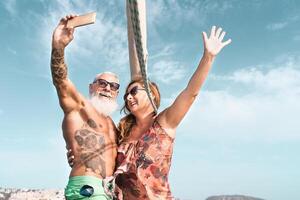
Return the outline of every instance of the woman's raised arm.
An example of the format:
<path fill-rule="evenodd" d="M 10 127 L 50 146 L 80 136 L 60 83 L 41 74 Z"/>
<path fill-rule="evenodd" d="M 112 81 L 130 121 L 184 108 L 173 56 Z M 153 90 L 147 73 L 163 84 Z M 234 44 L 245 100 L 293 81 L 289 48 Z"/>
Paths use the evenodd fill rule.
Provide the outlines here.
<path fill-rule="evenodd" d="M 223 41 L 224 35 L 225 37 L 225 32 L 220 28 L 216 29 L 213 25 L 209 38 L 205 32 L 202 33 L 203 39 L 204 48 L 204 52 L 199 64 L 196 70 L 189 81 L 187 87 L 179 94 L 174 102 L 160 114 L 159 120 L 163 127 L 169 129 L 175 129 L 179 124 L 191 106 L 199 92 L 201 87 L 203 84 L 211 68 L 213 62 L 216 56 L 222 49 L 232 41 L 230 39 L 224 42 Z"/>

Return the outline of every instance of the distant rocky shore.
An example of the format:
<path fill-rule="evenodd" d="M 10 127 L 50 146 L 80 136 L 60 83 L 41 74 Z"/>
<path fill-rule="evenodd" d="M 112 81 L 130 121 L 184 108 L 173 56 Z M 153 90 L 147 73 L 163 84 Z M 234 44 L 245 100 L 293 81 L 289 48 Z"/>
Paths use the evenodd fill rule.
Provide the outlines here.
<path fill-rule="evenodd" d="M 64 192 L 63 189 L 59 190 L 51 189 L 21 189 L 1 188 L 0 186 L 0 200 L 65 200 L 64 196 Z M 264 200 L 264 199 L 246 196 L 240 195 L 223 195 L 219 196 L 212 196 L 207 198 L 206 200 Z M 176 198 L 176 200 L 183 200 L 185 199 Z"/>
<path fill-rule="evenodd" d="M 4 188 L 0 188 L 0 200 L 64 200 L 64 192 L 61 188 L 61 190 L 49 189 L 16 189 Z"/>
<path fill-rule="evenodd" d="M 264 200 L 264 199 L 253 197 L 246 196 L 242 195 L 221 195 L 219 196 L 212 196 L 207 198 L 206 200 Z"/>

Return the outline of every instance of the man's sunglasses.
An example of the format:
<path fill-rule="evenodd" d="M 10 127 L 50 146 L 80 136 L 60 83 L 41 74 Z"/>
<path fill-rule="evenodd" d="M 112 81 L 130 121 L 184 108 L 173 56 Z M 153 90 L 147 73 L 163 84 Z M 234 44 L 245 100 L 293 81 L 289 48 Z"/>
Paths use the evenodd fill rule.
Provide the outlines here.
<path fill-rule="evenodd" d="M 100 86 L 102 88 L 106 88 L 107 84 L 108 86 L 109 84 L 112 91 L 116 91 L 118 90 L 120 85 L 117 83 L 113 82 L 109 82 L 103 79 L 98 79 L 96 80 L 92 83 L 97 83 L 99 87 Z"/>
<path fill-rule="evenodd" d="M 127 101 L 127 97 L 130 93 L 133 97 L 134 96 L 138 93 L 138 90 L 146 90 L 143 88 L 138 88 L 138 86 L 136 86 L 132 88 L 129 92 L 125 93 L 124 98 L 123 96 L 124 101 Z"/>

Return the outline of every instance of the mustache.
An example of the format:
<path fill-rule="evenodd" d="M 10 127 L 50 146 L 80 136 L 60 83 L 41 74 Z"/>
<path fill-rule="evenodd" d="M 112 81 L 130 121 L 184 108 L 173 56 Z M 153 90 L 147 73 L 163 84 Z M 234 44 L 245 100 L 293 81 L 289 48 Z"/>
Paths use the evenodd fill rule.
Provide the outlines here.
<path fill-rule="evenodd" d="M 99 92 L 99 94 L 97 95 L 102 96 L 112 98 L 112 97 L 111 93 L 107 92 Z"/>
<path fill-rule="evenodd" d="M 91 104 L 95 107 L 98 112 L 102 113 L 107 116 L 108 116 L 118 109 L 118 105 L 116 99 L 110 98 L 102 98 L 102 95 L 96 93 L 91 96 L 89 100 Z"/>

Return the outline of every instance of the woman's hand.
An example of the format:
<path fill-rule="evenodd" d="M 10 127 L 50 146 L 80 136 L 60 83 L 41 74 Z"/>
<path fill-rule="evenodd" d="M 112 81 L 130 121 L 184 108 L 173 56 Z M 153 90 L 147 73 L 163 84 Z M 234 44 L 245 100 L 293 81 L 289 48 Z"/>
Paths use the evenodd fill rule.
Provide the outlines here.
<path fill-rule="evenodd" d="M 199 92 L 201 87 L 206 79 L 212 65 L 214 59 L 217 54 L 221 51 L 224 46 L 228 45 L 231 41 L 230 39 L 224 42 L 222 42 L 226 32 L 222 32 L 222 28 L 218 28 L 217 31 L 215 26 L 213 26 L 209 38 L 205 32 L 203 32 L 204 50 L 204 54 L 196 70 L 190 80 L 186 88 L 181 92 L 173 103 L 166 109 L 160 114 L 159 123 L 164 127 L 167 132 L 171 137 L 175 137 L 175 130 L 179 124 L 190 108 L 195 99 Z"/>
<path fill-rule="evenodd" d="M 74 158 L 75 158 L 71 149 L 68 149 L 67 154 L 68 163 L 70 167 L 73 167 L 74 163 Z"/>
<path fill-rule="evenodd" d="M 222 42 L 222 41 L 226 33 L 227 32 L 222 31 L 222 29 L 220 26 L 217 30 L 216 27 L 217 26 L 212 26 L 211 32 L 209 38 L 207 36 L 206 32 L 202 32 L 204 44 L 204 53 L 205 55 L 209 55 L 214 57 L 221 51 L 223 47 L 231 43 L 231 39 L 227 40 L 228 41 Z"/>

